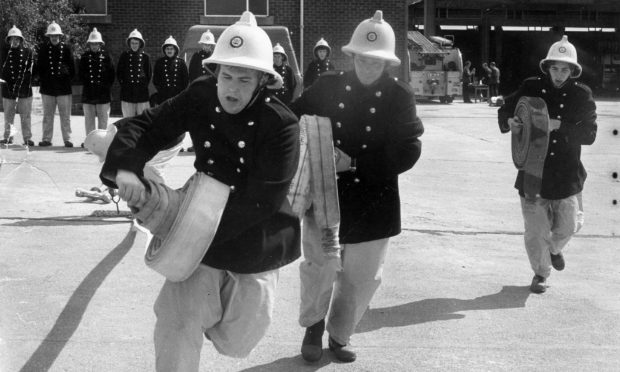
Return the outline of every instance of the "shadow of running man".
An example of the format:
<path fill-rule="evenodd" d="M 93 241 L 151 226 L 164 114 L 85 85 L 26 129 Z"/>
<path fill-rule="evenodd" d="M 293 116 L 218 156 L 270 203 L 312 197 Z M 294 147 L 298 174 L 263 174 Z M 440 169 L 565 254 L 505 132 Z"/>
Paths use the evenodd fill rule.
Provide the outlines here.
<path fill-rule="evenodd" d="M 429 322 L 465 318 L 464 314 L 458 312 L 477 310 L 489 310 L 519 308 L 524 307 L 530 292 L 527 286 L 504 286 L 498 293 L 465 300 L 453 298 L 433 298 L 390 307 L 368 309 L 356 329 L 356 333 L 370 332 L 385 327 L 401 327 Z"/>
<path fill-rule="evenodd" d="M 132 246 L 136 237 L 136 229 L 131 229 L 125 238 L 90 271 L 74 292 L 58 317 L 54 325 L 39 346 L 21 369 L 19 372 L 48 371 L 78 327 L 89 303 L 99 287 L 112 270 L 126 255 Z"/>

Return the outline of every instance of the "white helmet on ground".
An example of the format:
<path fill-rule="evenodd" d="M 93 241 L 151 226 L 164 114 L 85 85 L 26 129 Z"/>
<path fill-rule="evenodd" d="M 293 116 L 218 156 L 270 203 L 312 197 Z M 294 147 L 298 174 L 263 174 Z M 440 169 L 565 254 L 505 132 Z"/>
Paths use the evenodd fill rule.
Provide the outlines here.
<path fill-rule="evenodd" d="M 50 36 L 57 35 L 62 36 L 63 34 L 60 26 L 54 21 L 52 21 L 52 23 L 48 25 L 47 30 L 45 34 L 45 36 Z"/>
<path fill-rule="evenodd" d="M 90 43 L 96 43 L 105 44 L 102 38 L 102 36 L 100 32 L 98 32 L 97 28 L 93 28 L 92 32 L 89 35 L 87 42 L 87 44 Z"/>
<path fill-rule="evenodd" d="M 199 44 L 214 45 L 216 44 L 214 35 L 213 34 L 210 30 L 206 30 L 201 36 L 200 41 L 199 39 Z"/>
<path fill-rule="evenodd" d="M 217 42 L 213 54 L 208 58 L 203 61 L 203 65 L 211 63 L 253 69 L 267 73 L 281 79 L 279 75 L 273 68 L 273 63 L 272 44 L 268 35 L 262 28 L 258 27 L 255 17 L 250 11 L 244 11 L 239 21 L 225 29 Z"/>
<path fill-rule="evenodd" d="M 323 48 L 327 50 L 327 57 L 329 57 L 331 53 L 331 48 L 327 42 L 324 38 L 321 38 L 315 45 L 313 49 L 313 55 L 318 58 L 317 53 L 318 49 Z"/>
<path fill-rule="evenodd" d="M 551 46 L 545 59 L 540 61 L 539 66 L 542 72 L 546 74 L 547 72 L 547 68 L 546 64 L 549 62 L 565 62 L 575 67 L 571 74 L 571 77 L 578 78 L 582 72 L 582 68 L 577 60 L 577 52 L 575 46 L 568 41 L 567 35 L 564 35 L 560 41 L 556 42 Z"/>
<path fill-rule="evenodd" d="M 130 41 L 131 39 L 135 39 L 139 40 L 141 44 L 140 48 L 142 48 L 145 46 L 145 42 L 143 38 L 142 39 L 142 34 L 136 29 L 134 29 L 129 35 L 126 41 L 128 47 L 130 45 Z"/>
<path fill-rule="evenodd" d="M 22 43 L 24 40 L 21 30 L 20 30 L 14 25 L 8 32 L 7 36 L 6 36 L 5 40 L 8 44 L 10 36 L 11 37 L 17 37 L 21 38 Z"/>
<path fill-rule="evenodd" d="M 162 46 L 161 48 L 163 53 L 165 54 L 165 50 L 166 46 L 173 46 L 175 49 L 177 55 L 179 52 L 179 47 L 176 41 L 171 34 L 165 41 Z"/>
<path fill-rule="evenodd" d="M 395 54 L 395 35 L 393 29 L 387 22 L 383 20 L 383 15 L 381 10 L 377 10 L 372 18 L 363 21 L 358 25 L 353 34 L 349 43 L 341 48 L 344 53 L 350 56 L 354 54 L 363 56 L 385 60 L 392 66 L 396 66 L 400 65 L 401 61 Z"/>

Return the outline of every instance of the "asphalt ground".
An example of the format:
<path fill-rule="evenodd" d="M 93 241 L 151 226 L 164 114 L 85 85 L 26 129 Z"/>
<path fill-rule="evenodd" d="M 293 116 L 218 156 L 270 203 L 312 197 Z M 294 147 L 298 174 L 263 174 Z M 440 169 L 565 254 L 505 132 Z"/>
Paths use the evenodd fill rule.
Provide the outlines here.
<path fill-rule="evenodd" d="M 358 352 L 358 360 L 350 365 L 337 362 L 327 349 L 317 365 L 305 364 L 299 353 L 304 330 L 297 324 L 299 301 L 299 261 L 282 268 L 273 322 L 267 334 L 247 359 L 233 359 L 219 355 L 205 339 L 200 370 L 210 371 L 619 371 L 620 363 L 620 181 L 612 175 L 620 170 L 620 127 L 619 101 L 598 101 L 599 135 L 593 146 L 583 146 L 583 161 L 589 174 L 584 192 L 585 226 L 565 249 L 566 270 L 552 273 L 546 294 L 536 295 L 527 291 L 532 277 L 522 239 L 523 224 L 518 195 L 512 186 L 516 172 L 511 160 L 509 135 L 499 134 L 495 108 L 484 103 L 468 104 L 457 102 L 447 105 L 419 101 L 418 109 L 425 126 L 422 157 L 413 169 L 400 176 L 404 232 L 392 240 L 383 274 L 383 282 L 351 341 Z M 153 329 L 155 318 L 151 307 L 164 279 L 143 264 L 145 236 L 129 234 L 130 222 L 123 214 L 116 216 L 116 205 L 90 202 L 75 196 L 75 189 L 99 186 L 97 157 L 80 148 L 64 149 L 56 116 L 54 146 L 46 148 L 13 146 L 0 148 L 0 300 L 0 371 L 154 371 Z M 174 159 L 166 172 L 172 186 L 181 186 L 193 171 L 193 154 L 183 153 Z M 83 117 L 72 116 L 73 141 L 78 147 L 84 137 Z M 41 116 L 36 111 L 33 120 L 34 142 L 41 140 Z M 123 213 L 129 209 L 121 202 L 118 209 Z"/>

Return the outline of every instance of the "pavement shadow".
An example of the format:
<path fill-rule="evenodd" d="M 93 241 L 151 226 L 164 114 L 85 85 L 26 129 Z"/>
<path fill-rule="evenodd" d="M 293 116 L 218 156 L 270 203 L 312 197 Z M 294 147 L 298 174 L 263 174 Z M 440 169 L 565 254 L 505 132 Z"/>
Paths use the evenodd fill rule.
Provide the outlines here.
<path fill-rule="evenodd" d="M 294 371 L 310 372 L 319 370 L 333 362 L 340 363 L 336 359 L 332 359 L 329 355 L 331 353 L 324 351 L 323 356 L 318 362 L 310 364 L 303 360 L 303 358 L 299 355 L 292 357 L 279 359 L 269 363 L 241 370 L 240 372 L 255 372 Z"/>
<path fill-rule="evenodd" d="M 90 301 L 107 276 L 129 251 L 133 244 L 136 237 L 136 232 L 133 228 L 121 242 L 96 265 L 81 282 L 70 298 L 58 317 L 54 325 L 39 346 L 21 369 L 20 372 L 43 371 L 48 371 L 78 327 Z"/>
<path fill-rule="evenodd" d="M 500 292 L 467 300 L 452 298 L 440 298 L 428 299 L 390 307 L 368 309 L 356 329 L 356 333 L 370 332 L 385 327 L 401 327 L 435 321 L 461 319 L 466 315 L 458 313 L 464 311 L 520 308 L 524 307 L 530 292 L 528 286 L 504 286 Z"/>

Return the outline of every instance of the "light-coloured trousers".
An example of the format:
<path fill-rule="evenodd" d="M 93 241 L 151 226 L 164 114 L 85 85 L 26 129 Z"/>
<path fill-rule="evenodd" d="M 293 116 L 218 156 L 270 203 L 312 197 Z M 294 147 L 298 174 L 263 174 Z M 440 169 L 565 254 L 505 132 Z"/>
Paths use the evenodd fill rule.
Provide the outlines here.
<path fill-rule="evenodd" d="M 323 266 L 329 258 L 325 256 L 321 241 L 322 235 L 312 213 L 307 213 L 303 219 L 302 246 L 305 260 L 300 264 L 301 290 L 301 298 L 299 323 L 303 327 L 309 327 L 327 316 L 328 310 L 327 330 L 332 338 L 340 344 L 348 344 L 350 338 L 362 317 L 381 282 L 383 267 L 388 246 L 389 238 L 354 244 L 342 244 L 342 264 L 344 271 L 338 272 L 334 286 L 320 286 Z"/>
<path fill-rule="evenodd" d="M 133 103 L 125 101 L 121 101 L 121 105 L 122 113 L 124 118 L 136 116 L 142 113 L 146 109 L 150 108 L 150 104 L 147 100 L 146 102 Z"/>
<path fill-rule="evenodd" d="M 42 140 L 51 142 L 53 137 L 54 125 L 54 117 L 57 106 L 59 111 L 62 137 L 65 142 L 71 140 L 71 132 L 70 119 L 72 100 L 72 95 L 50 96 L 51 95 L 42 94 L 43 116 L 43 121 L 42 125 L 43 129 L 43 133 Z"/>
<path fill-rule="evenodd" d="M 551 274 L 551 262 L 550 253 L 559 254 L 575 233 L 579 231 L 583 224 L 583 213 L 580 200 L 582 194 L 577 194 L 564 199 L 552 200 L 541 198 L 530 200 L 521 197 L 521 203 L 525 229 L 524 236 L 525 246 L 532 269 L 534 273 L 546 278 Z"/>
<path fill-rule="evenodd" d="M 15 124 L 14 123 L 15 114 L 19 112 L 22 134 L 24 142 L 31 139 L 32 135 L 31 130 L 31 116 L 33 97 L 26 97 L 28 98 L 11 99 L 3 98 L 3 104 L 5 125 L 4 132 L 4 139 L 8 139 L 10 136 L 10 126 Z"/>
<path fill-rule="evenodd" d="M 110 103 L 96 104 L 89 104 L 83 103 L 83 107 L 85 122 L 85 134 L 88 135 L 92 131 L 96 129 L 105 129 L 107 128 L 110 108 Z M 97 119 L 97 128 L 95 126 L 95 119 Z"/>
<path fill-rule="evenodd" d="M 255 274 L 240 274 L 217 269 L 201 264 L 189 278 L 181 282 L 166 281 L 161 290 L 154 307 L 157 318 L 154 335 L 157 371 L 168 372 L 178 371 L 183 372 L 198 371 L 201 350 L 203 343 L 203 334 L 211 341 L 219 353 L 232 357 L 246 357 L 264 336 L 271 322 L 279 271 L 273 270 Z"/>

